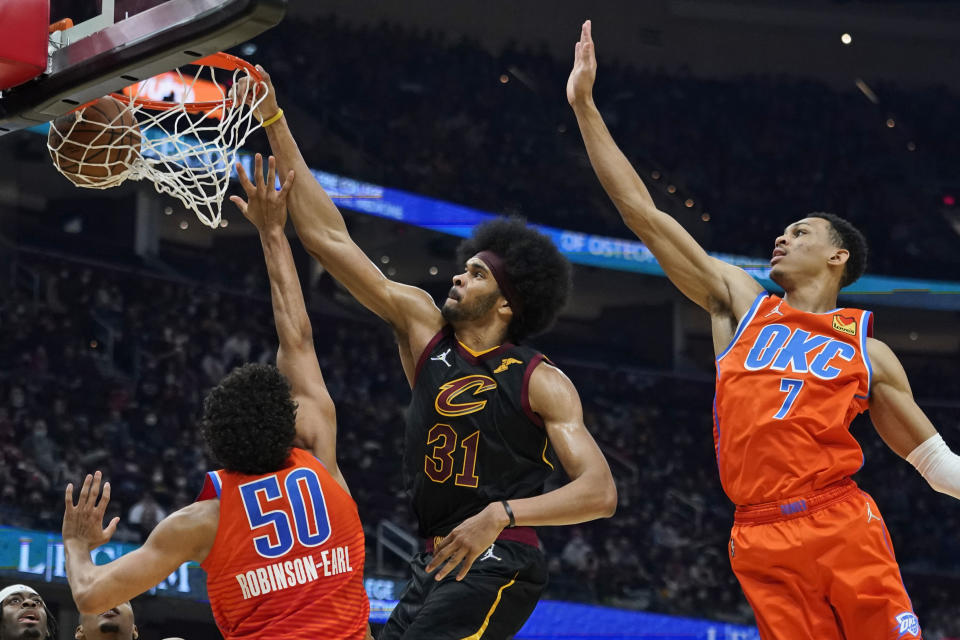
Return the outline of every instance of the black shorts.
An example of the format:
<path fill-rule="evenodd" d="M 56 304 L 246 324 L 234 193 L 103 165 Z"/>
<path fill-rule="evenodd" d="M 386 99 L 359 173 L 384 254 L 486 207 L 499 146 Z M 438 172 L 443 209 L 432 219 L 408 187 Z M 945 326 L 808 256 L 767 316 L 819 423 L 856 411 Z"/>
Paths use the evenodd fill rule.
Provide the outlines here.
<path fill-rule="evenodd" d="M 505 640 L 520 630 L 533 611 L 547 583 L 547 567 L 544 555 L 539 549 L 524 543 L 499 540 L 493 545 L 492 556 L 487 551 L 476 560 L 465 578 L 459 582 L 455 580 L 456 570 L 439 582 L 424 571 L 433 554 L 420 553 L 411 560 L 412 577 L 380 635 L 378 640 L 459 640 L 469 638 L 488 640 Z"/>

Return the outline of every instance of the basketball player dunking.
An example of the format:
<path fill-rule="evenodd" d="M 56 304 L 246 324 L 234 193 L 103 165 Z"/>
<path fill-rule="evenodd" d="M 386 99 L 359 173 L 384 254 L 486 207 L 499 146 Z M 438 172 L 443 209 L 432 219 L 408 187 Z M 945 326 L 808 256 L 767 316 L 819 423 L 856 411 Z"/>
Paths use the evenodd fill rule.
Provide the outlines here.
<path fill-rule="evenodd" d="M 279 192 L 274 190 L 274 162 L 271 157 L 268 183 L 264 183 L 261 157 L 255 163 L 256 186 L 238 169 L 250 202 L 232 198 L 259 231 L 269 274 L 275 322 L 280 344 L 276 367 L 248 364 L 234 370 L 205 398 L 202 434 L 211 453 L 225 468 L 209 473 L 198 501 L 160 521 L 143 546 L 112 562 L 95 567 L 89 551 L 110 540 L 119 519 L 100 529 L 110 492 L 108 482 L 99 501 L 101 474 L 86 477 L 75 507 L 72 484 L 66 487 L 63 533 L 68 580 L 78 609 L 84 614 L 98 614 L 152 588 L 187 561 L 198 561 L 207 574 L 207 589 L 215 621 L 226 640 L 266 638 L 362 640 L 368 633 L 369 604 L 363 587 L 364 537 L 357 510 L 337 465 L 335 412 L 316 358 L 310 324 L 289 245 L 283 232 L 292 172 Z"/>
<path fill-rule="evenodd" d="M 737 507 L 729 551 L 732 567 L 754 611 L 763 639 L 871 640 L 920 637 L 919 625 L 901 580 L 888 535 L 876 504 L 849 479 L 862 465 L 862 450 L 847 429 L 853 417 L 869 408 L 876 430 L 893 451 L 914 464 L 935 489 L 960 498 L 960 458 L 951 452 L 915 402 L 901 364 L 886 345 L 871 337 L 871 312 L 835 307 L 840 289 L 858 278 L 865 268 L 866 246 L 862 235 L 848 222 L 832 214 L 812 214 L 789 225 L 775 243 L 769 276 L 786 291 L 782 298 L 767 293 L 747 272 L 710 257 L 674 219 L 657 209 L 644 185 L 608 132 L 591 96 L 597 68 L 589 20 L 583 27 L 567 89 L 592 165 L 627 225 L 647 244 L 674 285 L 711 315 L 717 374 L 714 414 L 717 461 L 724 490 Z"/>
<path fill-rule="evenodd" d="M 380 639 L 437 640 L 468 638 L 502 639 L 513 635 L 530 615 L 546 583 L 547 569 L 533 526 L 575 524 L 614 514 L 617 493 L 606 460 L 584 425 L 579 395 L 570 380 L 536 351 L 518 342 L 549 327 L 567 298 L 571 268 L 549 239 L 517 220 L 498 219 L 478 227 L 460 249 L 463 272 L 456 275 L 442 310 L 420 289 L 389 281 L 351 239 L 340 213 L 316 180 L 297 180 L 289 196 L 291 215 L 305 248 L 363 304 L 390 324 L 396 333 L 402 366 L 413 392 L 407 416 L 404 459 L 405 476 L 427 551 L 412 560 L 413 578 L 381 634 Z M 310 175 L 270 87 L 260 111 L 280 169 Z M 547 450 L 552 446 L 571 482 L 545 494 L 544 482 L 552 469 Z"/>

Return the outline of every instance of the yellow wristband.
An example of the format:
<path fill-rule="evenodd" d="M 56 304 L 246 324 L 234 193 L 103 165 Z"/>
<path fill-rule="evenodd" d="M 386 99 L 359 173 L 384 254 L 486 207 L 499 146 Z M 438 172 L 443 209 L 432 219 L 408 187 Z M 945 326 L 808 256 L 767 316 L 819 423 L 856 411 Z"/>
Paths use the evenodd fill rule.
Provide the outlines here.
<path fill-rule="evenodd" d="M 277 122 L 281 118 L 283 117 L 284 113 L 281 107 L 277 113 L 268 119 L 264 120 L 261 124 L 263 127 L 267 127 Z"/>

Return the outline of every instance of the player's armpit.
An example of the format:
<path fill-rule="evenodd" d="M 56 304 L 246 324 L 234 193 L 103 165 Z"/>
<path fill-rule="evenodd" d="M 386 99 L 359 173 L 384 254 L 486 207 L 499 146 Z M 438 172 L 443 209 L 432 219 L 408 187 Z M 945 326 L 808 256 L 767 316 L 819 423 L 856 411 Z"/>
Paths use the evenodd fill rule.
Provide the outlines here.
<path fill-rule="evenodd" d="M 536 367 L 530 379 L 528 390 L 531 409 L 543 418 L 547 436 L 563 467 L 571 481 L 564 486 L 539 496 L 524 499 L 510 500 L 517 526 L 567 525 L 613 516 L 617 503 L 617 491 L 607 462 L 595 441 L 584 425 L 580 398 L 572 382 L 556 367 L 543 363 Z"/>
<path fill-rule="evenodd" d="M 91 563 L 84 567 L 85 579 L 76 581 L 84 586 L 78 588 L 72 579 L 71 586 L 75 602 L 80 612 L 94 614 L 105 611 L 152 588 L 175 572 L 182 563 L 190 561 L 202 562 L 212 547 L 216 535 L 220 501 L 210 500 L 190 505 L 172 514 L 160 522 L 151 533 L 143 546 L 107 564 L 96 566 Z"/>
<path fill-rule="evenodd" d="M 869 406 L 871 419 L 876 430 L 887 445 L 896 453 L 905 459 L 917 447 L 937 433 L 935 428 L 914 399 L 906 374 L 899 360 L 890 348 L 879 340 L 868 338 L 867 349 L 873 371 Z"/>

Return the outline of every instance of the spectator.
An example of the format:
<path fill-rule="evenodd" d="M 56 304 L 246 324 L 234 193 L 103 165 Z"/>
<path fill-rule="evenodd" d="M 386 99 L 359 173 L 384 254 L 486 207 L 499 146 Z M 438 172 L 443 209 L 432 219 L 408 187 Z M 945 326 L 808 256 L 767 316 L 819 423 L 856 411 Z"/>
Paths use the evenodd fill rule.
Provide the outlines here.
<path fill-rule="evenodd" d="M 141 499 L 132 506 L 128 512 L 126 521 L 130 524 L 136 526 L 144 539 L 149 533 L 167 514 L 156 501 L 152 493 L 148 491 L 142 495 Z"/>

